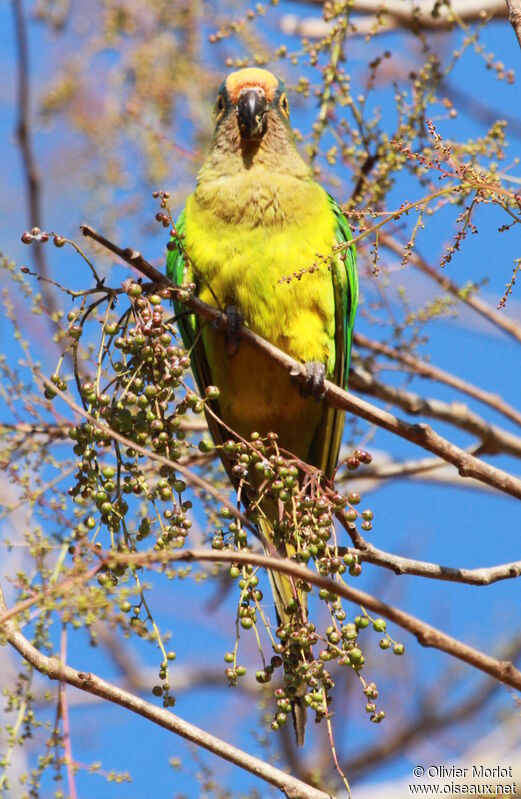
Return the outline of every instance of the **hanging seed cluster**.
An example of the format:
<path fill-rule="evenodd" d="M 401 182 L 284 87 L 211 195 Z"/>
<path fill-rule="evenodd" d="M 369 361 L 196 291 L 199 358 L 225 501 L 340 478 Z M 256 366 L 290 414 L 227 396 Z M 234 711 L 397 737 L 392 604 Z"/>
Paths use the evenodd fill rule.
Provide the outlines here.
<path fill-rule="evenodd" d="M 72 534 L 70 552 L 76 560 L 106 548 L 121 553 L 137 551 L 139 543 L 146 540 L 154 550 L 182 547 L 192 525 L 189 513 L 193 503 L 183 496 L 187 485 L 176 473 L 174 466 L 151 464 L 144 454 L 152 450 L 174 463 L 193 449 L 180 426 L 187 412 L 202 413 L 206 399 L 200 399 L 183 382 L 191 363 L 183 348 L 178 346 L 171 325 L 168 291 L 147 296 L 138 282 L 128 280 L 124 286 L 130 306 L 116 322 L 109 315 L 110 307 L 102 323 L 96 371 L 92 377 L 81 377 L 80 343 L 91 318 L 95 321 L 94 307 L 85 305 L 69 314 L 69 340 L 76 367 L 76 378 L 81 399 L 89 418 L 69 430 L 78 465 L 69 494 L 77 507 L 78 522 Z M 149 608 L 135 568 L 119 562 L 115 565 L 104 565 L 98 576 L 98 585 L 109 593 L 115 591 L 123 578 L 134 577 L 140 596 L 138 603 L 128 601 L 129 589 L 122 588 L 121 612 L 130 616 L 125 628 L 134 630 L 139 636 L 159 643 L 163 656 L 159 670 L 160 685 L 154 686 L 153 694 L 162 697 L 164 706 L 173 706 L 168 677 L 168 662 L 175 658 L 175 652 L 166 652 Z M 67 381 L 56 371 L 51 380 L 59 391 L 67 391 Z M 48 388 L 45 395 L 51 400 L 56 392 Z M 124 438 L 125 443 L 113 437 L 112 430 Z"/>
<path fill-rule="evenodd" d="M 347 572 L 352 578 L 361 574 L 362 567 L 354 553 L 339 554 L 333 523 L 335 513 L 345 511 L 350 522 L 361 520 L 364 529 L 371 529 L 373 515 L 370 510 L 356 511 L 361 496 L 354 491 L 345 496 L 335 491 L 319 472 L 297 461 L 284 457 L 277 446 L 277 436 L 273 432 L 264 438 L 253 432 L 249 441 L 228 440 L 222 446 L 222 453 L 239 485 L 240 495 L 250 497 L 250 512 L 258 503 L 257 522 L 263 513 L 262 507 L 279 508 L 279 518 L 273 527 L 273 543 L 284 556 L 289 551 L 297 562 L 314 567 L 320 574 L 340 581 Z M 310 708 L 318 722 L 328 715 L 334 679 L 327 665 L 330 661 L 354 670 L 360 679 L 368 702 L 366 707 L 372 721 L 380 723 L 385 714 L 376 708 L 377 690 L 373 683 L 367 684 L 361 674 L 365 662 L 359 634 L 372 623 L 375 631 L 385 631 L 385 620 L 371 620 L 368 615 L 358 616 L 350 623 L 339 597 L 325 590 L 320 590 L 319 596 L 328 606 L 332 622 L 322 634 L 308 617 L 305 596 L 311 589 L 311 584 L 296 580 L 294 584 L 294 596 L 285 608 L 289 619 L 269 631 L 274 656 L 264 659 L 264 668 L 256 672 L 256 680 L 262 684 L 269 683 L 276 670 L 280 670 L 282 683 L 274 691 L 277 710 L 272 721 L 272 728 L 277 729 L 286 722 L 293 703 L 298 702 Z M 255 628 L 259 617 L 266 623 L 261 604 L 263 595 L 258 586 L 259 581 L 253 567 L 234 564 L 230 569 L 230 577 L 239 583 L 238 627 L 247 630 Z M 227 508 L 221 508 L 220 517 L 229 521 L 227 530 L 217 529 L 211 545 L 217 550 L 232 547 L 243 550 L 248 545 L 246 532 Z M 242 666 L 237 666 L 237 645 L 235 651 L 225 655 L 226 675 L 233 686 L 247 670 Z M 362 463 L 369 463 L 372 457 L 364 450 L 356 450 L 348 460 L 349 469 L 356 469 Z M 396 655 L 403 652 L 395 648 Z"/>
<path fill-rule="evenodd" d="M 70 493 L 78 503 L 88 505 L 91 512 L 85 519 L 85 527 L 92 530 L 99 523 L 108 529 L 116 542 L 122 539 L 127 547 L 134 548 L 136 542 L 155 535 L 155 548 L 182 546 L 191 524 L 186 514 L 192 504 L 181 500 L 186 486 L 173 469 L 163 466 L 150 472 L 145 471 L 140 461 L 141 454 L 132 444 L 158 453 L 175 462 L 189 449 L 181 425 L 181 420 L 187 409 L 202 410 L 203 404 L 198 397 L 180 386 L 190 364 L 189 359 L 173 338 L 162 302 L 170 294 L 145 296 L 139 283 L 131 282 L 126 287 L 131 306 L 121 324 L 111 322 L 104 325 L 104 334 L 109 339 L 104 350 L 111 367 L 110 381 L 103 387 L 103 373 L 101 367 L 95 379 L 81 380 L 80 391 L 87 412 L 104 425 L 102 429 L 87 421 L 70 431 L 70 436 L 75 441 L 74 451 L 81 461 Z M 156 513 L 154 517 L 143 517 L 134 533 L 130 534 L 126 519 L 129 509 L 128 496 L 142 498 L 153 504 Z M 111 429 L 128 439 L 129 446 L 122 445 L 110 436 Z M 104 464 L 107 452 L 117 454 L 114 464 Z M 180 388 L 183 397 L 175 398 Z M 81 328 L 74 320 L 73 329 Z"/>

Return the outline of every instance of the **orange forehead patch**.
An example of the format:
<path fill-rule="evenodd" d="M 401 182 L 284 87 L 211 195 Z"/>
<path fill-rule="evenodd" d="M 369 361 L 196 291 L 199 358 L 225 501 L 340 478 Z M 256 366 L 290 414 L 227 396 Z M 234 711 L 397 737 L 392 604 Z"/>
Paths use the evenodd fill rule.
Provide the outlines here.
<path fill-rule="evenodd" d="M 233 103 L 237 103 L 242 90 L 247 88 L 258 87 L 264 91 L 267 101 L 271 102 L 280 82 L 270 71 L 258 68 L 245 68 L 230 74 L 226 80 L 225 84 L 230 98 Z"/>

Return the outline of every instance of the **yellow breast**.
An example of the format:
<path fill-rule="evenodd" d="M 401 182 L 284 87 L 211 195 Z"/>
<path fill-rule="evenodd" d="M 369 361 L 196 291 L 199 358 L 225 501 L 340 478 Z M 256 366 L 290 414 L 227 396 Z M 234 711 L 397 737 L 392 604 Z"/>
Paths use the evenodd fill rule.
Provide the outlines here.
<path fill-rule="evenodd" d="M 193 266 L 201 300 L 225 310 L 228 305 L 235 305 L 250 328 L 302 362 L 317 360 L 325 363 L 327 375 L 332 375 L 335 360 L 333 283 L 327 264 L 288 283 L 281 279 L 310 268 L 322 256 L 328 256 L 335 241 L 335 220 L 325 191 L 313 181 L 296 181 L 293 186 L 288 176 L 274 176 L 273 184 L 257 186 L 249 174 L 248 181 L 234 184 L 229 179 L 220 191 L 206 189 L 203 199 L 196 193 L 189 198 L 186 208 L 185 246 Z M 213 380 L 221 389 L 220 407 L 225 422 L 245 436 L 252 432 L 284 431 L 283 446 L 304 458 L 321 416 L 322 405 L 302 400 L 284 373 L 261 354 L 242 344 L 239 353 L 231 358 L 226 355 L 224 336 L 207 327 L 202 334 Z M 243 209 L 243 220 L 236 219 L 239 207 Z"/>

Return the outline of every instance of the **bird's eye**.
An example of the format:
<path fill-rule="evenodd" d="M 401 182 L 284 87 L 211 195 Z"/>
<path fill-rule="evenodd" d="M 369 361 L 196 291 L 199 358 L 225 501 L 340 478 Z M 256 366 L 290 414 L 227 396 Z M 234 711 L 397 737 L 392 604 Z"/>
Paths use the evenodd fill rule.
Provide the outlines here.
<path fill-rule="evenodd" d="M 223 116 L 225 109 L 225 101 L 223 95 L 219 94 L 216 101 L 215 108 L 215 114 L 217 121 Z"/>
<path fill-rule="evenodd" d="M 279 105 L 280 109 L 285 117 L 289 120 L 289 103 L 287 97 L 285 93 L 283 93 L 280 98 L 279 101 Z"/>

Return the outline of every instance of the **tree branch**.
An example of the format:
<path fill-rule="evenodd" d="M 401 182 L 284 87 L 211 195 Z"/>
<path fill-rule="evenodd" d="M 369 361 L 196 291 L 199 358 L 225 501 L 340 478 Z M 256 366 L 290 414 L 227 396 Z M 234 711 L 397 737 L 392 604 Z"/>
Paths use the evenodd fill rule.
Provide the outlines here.
<path fill-rule="evenodd" d="M 357 368 L 353 368 L 350 377 L 350 385 L 356 390 L 383 400 L 401 408 L 410 414 L 421 415 L 432 418 L 448 423 L 476 436 L 480 439 L 483 445 L 482 450 L 490 453 L 505 452 L 517 458 L 521 457 L 521 438 L 495 425 L 488 424 L 482 417 L 472 412 L 464 403 L 447 403 L 437 399 L 429 398 L 424 398 L 417 394 L 390 386 L 377 380 L 367 371 Z"/>
<path fill-rule="evenodd" d="M 336 480 L 336 484 L 340 486 L 356 479 L 357 484 L 364 486 L 363 491 L 371 490 L 372 486 L 382 480 L 413 477 L 423 481 L 448 485 L 459 485 L 459 488 L 468 488 L 489 491 L 494 490 L 477 480 L 470 480 L 462 484 L 458 477 L 443 460 L 437 457 L 427 457 L 418 459 L 412 459 L 400 461 L 391 459 L 373 463 L 369 466 L 364 467 L 363 473 L 359 474 L 349 472 L 345 472 Z M 476 444 L 468 450 L 473 454 L 477 454 L 481 448 L 480 444 Z M 369 489 L 364 485 L 369 483 Z"/>
<path fill-rule="evenodd" d="M 415 636 L 421 645 L 438 649 L 484 672 L 511 687 L 521 690 L 521 672 L 510 662 L 497 660 L 455 639 L 423 621 L 360 590 L 317 574 L 285 558 L 279 558 L 250 552 L 224 551 L 187 550 L 183 552 L 153 553 L 150 560 L 161 560 L 163 556 L 168 562 L 177 560 L 248 563 L 270 569 L 275 569 L 301 580 L 310 582 L 354 603 L 362 606 L 392 621 Z M 146 556 L 127 555 L 125 563 L 132 561 L 146 563 Z M 109 561 L 113 558 L 109 554 Z"/>
<path fill-rule="evenodd" d="M 482 461 L 443 438 L 425 424 L 412 425 L 346 392 L 331 382 L 325 381 L 326 394 L 325 402 L 330 406 L 350 412 L 435 454 L 457 467 L 460 475 L 464 477 L 472 477 L 515 497 L 521 499 L 521 480 Z M 138 251 L 130 249 L 123 250 L 87 225 L 81 225 L 83 234 L 98 242 L 148 278 L 160 286 L 167 287 L 193 312 L 226 328 L 226 316 L 220 311 L 204 303 L 193 295 L 186 296 L 187 292 L 177 287 L 162 273 L 145 260 Z M 287 371 L 295 382 L 301 385 L 307 380 L 305 367 L 245 326 L 241 332 L 242 338 L 257 349 L 263 352 Z"/>
<path fill-rule="evenodd" d="M 351 16 L 352 33 L 362 35 L 369 33 L 381 33 L 399 30 L 451 30 L 459 22 L 467 24 L 474 22 L 482 22 L 484 17 L 507 18 L 507 9 L 503 0 L 453 0 L 448 8 L 445 4 L 439 5 L 436 17 L 432 12 L 434 2 L 419 2 L 407 4 L 400 0 L 355 0 L 352 5 L 353 16 Z M 332 23 L 318 17 L 304 18 L 295 14 L 285 14 L 281 20 L 281 28 L 286 35 L 298 35 L 310 38 L 323 38 L 330 34 Z M 304 0 L 308 5 L 323 5 L 323 0 Z M 379 25 L 374 25 L 377 14 L 379 18 Z"/>
<path fill-rule="evenodd" d="M 22 165 L 25 178 L 28 219 L 29 227 L 42 227 L 41 192 L 41 179 L 32 144 L 30 129 L 30 96 L 29 73 L 29 49 L 27 37 L 27 27 L 23 7 L 23 0 L 12 0 L 12 5 L 14 17 L 17 49 L 17 104 L 18 116 L 16 130 L 16 137 L 22 157 Z M 58 310 L 53 293 L 48 282 L 49 276 L 49 271 L 43 247 L 35 247 L 32 252 L 38 274 L 42 279 L 42 293 L 47 307 L 49 319 Z"/>
<path fill-rule="evenodd" d="M 360 560 L 388 569 L 399 575 L 405 574 L 426 577 L 434 579 L 473 585 L 488 585 L 501 580 L 521 577 L 521 560 L 490 567 L 471 569 L 454 568 L 427 562 L 418 561 L 383 551 L 362 539 L 356 550 L 349 550 L 357 554 Z"/>
<path fill-rule="evenodd" d="M 421 645 L 438 649 L 467 664 L 516 689 L 521 691 L 521 672 L 510 662 L 497 660 L 463 643 L 412 615 L 381 601 L 369 594 L 344 583 L 315 573 L 287 558 L 247 551 L 191 549 L 182 551 L 138 553 L 98 553 L 100 560 L 100 568 L 104 565 L 110 567 L 117 564 L 148 566 L 183 561 L 191 562 L 244 563 L 278 571 L 326 590 L 353 603 L 364 607 L 388 619 L 415 636 Z M 0 627 L 10 631 L 11 618 L 32 604 L 37 604 L 42 595 L 24 601 L 0 614 Z M 60 584 L 54 586 L 45 596 L 60 594 Z M 85 582 L 84 574 L 78 576 L 78 583 Z M 435 568 L 433 564 L 422 564 L 427 572 L 427 567 Z M 520 564 L 507 564 L 519 568 Z M 507 567 L 492 567 L 498 569 Z"/>
<path fill-rule="evenodd" d="M 503 400 L 501 396 L 485 390 L 422 359 L 378 341 L 370 339 L 360 333 L 354 333 L 354 344 L 384 356 L 403 365 L 409 372 L 422 377 L 431 379 L 452 387 L 490 407 L 508 418 L 512 421 L 521 426 L 521 413 Z"/>
<path fill-rule="evenodd" d="M 353 12 L 373 14 L 381 10 L 403 26 L 415 28 L 419 26 L 436 29 L 451 26 L 455 17 L 464 22 L 478 21 L 483 19 L 483 15 L 499 17 L 506 17 L 506 12 L 502 0 L 452 0 L 449 6 L 443 5 L 437 9 L 438 13 L 436 17 L 432 12 L 435 4 L 432 0 L 417 1 L 412 4 L 404 5 L 403 0 L 355 0 L 353 4 Z M 319 5 L 322 0 L 306 0 Z"/>
<path fill-rule="evenodd" d="M 508 11 L 508 17 L 516 35 L 518 42 L 521 48 L 521 0 L 506 0 Z"/>

